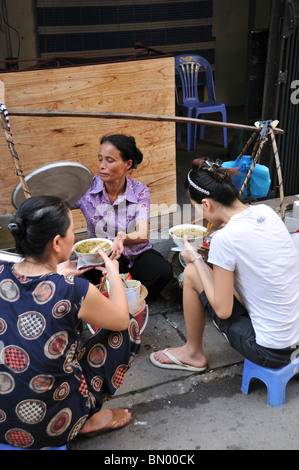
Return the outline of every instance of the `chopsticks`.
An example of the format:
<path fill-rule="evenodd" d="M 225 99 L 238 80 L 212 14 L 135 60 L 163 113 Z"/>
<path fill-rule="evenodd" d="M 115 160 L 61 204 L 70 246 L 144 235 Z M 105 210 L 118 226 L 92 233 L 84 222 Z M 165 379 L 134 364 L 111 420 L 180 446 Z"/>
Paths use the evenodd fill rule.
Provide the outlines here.
<path fill-rule="evenodd" d="M 99 291 L 102 292 L 104 291 L 104 289 L 106 282 L 106 274 L 104 274 L 102 280 Z M 121 275 L 121 279 L 126 289 L 127 287 L 128 289 L 128 286 L 122 276 Z"/>
<path fill-rule="evenodd" d="M 122 281 L 124 284 L 125 288 L 128 288 L 128 284 L 127 286 L 125 279 L 121 276 Z"/>
<path fill-rule="evenodd" d="M 90 249 L 89 254 L 95 254 L 103 243 L 102 242 L 100 243 L 91 250 Z"/>
<path fill-rule="evenodd" d="M 211 222 L 209 222 L 207 228 L 207 232 L 206 230 L 205 236 L 208 236 L 211 231 L 213 227 L 213 223 Z"/>

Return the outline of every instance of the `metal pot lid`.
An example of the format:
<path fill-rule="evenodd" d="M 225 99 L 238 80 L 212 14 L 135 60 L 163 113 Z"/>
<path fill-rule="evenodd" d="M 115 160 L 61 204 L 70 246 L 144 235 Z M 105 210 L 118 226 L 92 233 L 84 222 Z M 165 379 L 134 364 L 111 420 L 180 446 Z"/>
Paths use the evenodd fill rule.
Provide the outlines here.
<path fill-rule="evenodd" d="M 31 195 L 32 196 L 50 195 L 59 197 L 71 205 L 83 196 L 90 186 L 92 178 L 92 174 L 88 167 L 78 162 L 61 161 L 45 165 L 35 170 L 25 177 L 26 182 Z M 20 182 L 14 189 L 12 197 L 12 202 L 15 208 L 18 208 L 25 199 L 25 195 Z"/>

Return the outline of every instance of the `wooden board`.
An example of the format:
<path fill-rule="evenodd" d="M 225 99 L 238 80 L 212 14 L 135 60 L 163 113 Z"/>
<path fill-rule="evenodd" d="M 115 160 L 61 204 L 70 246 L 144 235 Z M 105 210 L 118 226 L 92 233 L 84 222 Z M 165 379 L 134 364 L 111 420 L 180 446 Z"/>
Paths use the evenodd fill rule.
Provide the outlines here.
<path fill-rule="evenodd" d="M 8 109 L 22 109 L 96 111 L 170 115 L 175 116 L 174 75 L 174 58 L 156 58 L 146 60 L 109 64 L 104 64 L 0 74 L 0 79 L 5 83 L 5 104 Z M 172 211 L 176 201 L 175 123 L 163 122 L 92 118 L 64 117 L 44 117 L 10 116 L 13 139 L 25 176 L 45 164 L 63 160 L 78 161 L 89 167 L 93 174 L 97 174 L 97 158 L 100 137 L 112 133 L 124 133 L 135 137 L 137 145 L 143 153 L 144 160 L 137 170 L 133 170 L 130 176 L 141 181 L 150 187 L 152 207 L 151 216 L 158 215 L 160 205 Z M 0 214 L 13 213 L 14 209 L 11 203 L 11 195 L 19 181 L 3 132 L 0 136 L 1 165 Z M 82 231 L 82 218 L 79 214 L 75 219 L 75 232 Z"/>

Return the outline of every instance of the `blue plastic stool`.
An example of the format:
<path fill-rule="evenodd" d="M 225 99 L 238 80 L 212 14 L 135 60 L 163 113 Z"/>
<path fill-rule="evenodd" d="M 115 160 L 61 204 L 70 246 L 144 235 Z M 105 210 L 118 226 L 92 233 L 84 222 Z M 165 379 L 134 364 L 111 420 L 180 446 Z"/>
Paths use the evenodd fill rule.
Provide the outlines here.
<path fill-rule="evenodd" d="M 279 369 L 266 368 L 258 365 L 245 358 L 244 363 L 242 383 L 241 389 L 243 393 L 248 394 L 249 385 L 252 378 L 257 378 L 264 382 L 267 387 L 268 395 L 268 404 L 272 406 L 282 406 L 285 402 L 285 391 L 288 381 L 299 372 L 299 365 L 298 360 L 291 362 L 286 366 Z"/>
<path fill-rule="evenodd" d="M 29 450 L 31 449 L 26 449 L 13 446 L 6 444 L 0 443 L 0 450 Z M 64 446 L 58 447 L 50 447 L 42 449 L 43 450 L 67 450 L 67 446 L 65 444 Z M 31 450 L 35 450 L 37 449 L 33 449 Z"/>

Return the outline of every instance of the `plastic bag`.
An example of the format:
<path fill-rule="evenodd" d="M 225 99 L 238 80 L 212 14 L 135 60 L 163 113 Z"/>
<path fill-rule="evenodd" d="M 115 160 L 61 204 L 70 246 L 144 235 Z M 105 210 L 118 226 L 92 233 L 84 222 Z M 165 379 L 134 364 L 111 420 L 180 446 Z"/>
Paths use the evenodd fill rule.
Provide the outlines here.
<path fill-rule="evenodd" d="M 251 174 L 250 179 L 250 194 L 253 199 L 258 198 L 266 197 L 268 193 L 270 187 L 271 181 L 269 169 L 268 167 L 257 163 L 254 168 Z M 222 167 L 227 168 L 235 168 L 239 167 L 238 170 L 239 174 L 233 175 L 233 183 L 239 192 L 244 182 L 248 172 L 251 167 L 253 160 L 247 155 L 243 155 L 240 159 L 239 157 L 234 161 L 222 162 Z M 247 197 L 247 184 L 242 192 L 241 197 Z"/>

